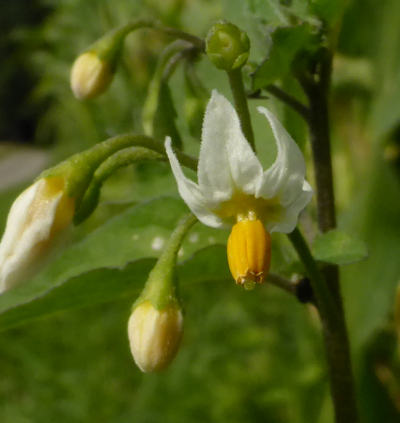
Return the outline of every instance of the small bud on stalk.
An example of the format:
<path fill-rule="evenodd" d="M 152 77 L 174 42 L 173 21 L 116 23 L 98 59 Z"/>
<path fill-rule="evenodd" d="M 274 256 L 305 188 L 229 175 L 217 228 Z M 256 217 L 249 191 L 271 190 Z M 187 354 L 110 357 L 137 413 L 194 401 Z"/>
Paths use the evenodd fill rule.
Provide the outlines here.
<path fill-rule="evenodd" d="M 161 310 L 156 309 L 150 301 L 144 301 L 135 308 L 130 317 L 128 323 L 128 333 L 131 351 L 136 364 L 144 372 L 150 372 L 163 370 L 174 358 L 178 350 L 183 331 L 183 317 L 181 309 L 176 305 L 170 305 Z"/>
<path fill-rule="evenodd" d="M 75 96 L 81 100 L 90 99 L 96 97 L 104 92 L 108 87 L 112 81 L 120 56 L 125 37 L 129 32 L 129 28 L 125 26 L 109 32 L 97 41 L 77 58 L 72 66 L 70 80 L 71 88 Z"/>
<path fill-rule="evenodd" d="M 196 221 L 195 217 L 190 214 L 182 219 L 168 240 L 164 249 L 155 266 L 150 273 L 142 293 L 134 304 L 128 323 L 128 335 L 131 352 L 135 362 L 143 372 L 150 372 L 163 370 L 168 366 L 175 356 L 179 347 L 183 331 L 183 317 L 181 307 L 177 295 L 176 258 L 183 239 L 187 232 Z"/>
<path fill-rule="evenodd" d="M 89 99 L 96 97 L 102 93 L 107 89 L 113 78 L 113 72 L 110 63 L 100 59 L 96 53 L 91 50 L 80 55 L 74 62 L 71 72 L 71 88 L 76 98 L 80 100 Z"/>
<path fill-rule="evenodd" d="M 246 63 L 249 56 L 250 44 L 249 38 L 245 32 L 239 29 L 236 25 L 222 21 L 213 25 L 206 38 L 206 52 L 210 60 L 217 68 L 229 71 L 240 68 Z"/>

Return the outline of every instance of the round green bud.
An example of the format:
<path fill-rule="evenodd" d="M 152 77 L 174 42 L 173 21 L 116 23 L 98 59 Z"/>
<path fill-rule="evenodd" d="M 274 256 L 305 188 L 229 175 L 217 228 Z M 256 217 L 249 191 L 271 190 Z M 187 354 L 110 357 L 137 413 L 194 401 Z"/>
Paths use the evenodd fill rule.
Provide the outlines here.
<path fill-rule="evenodd" d="M 206 52 L 210 60 L 217 68 L 229 71 L 242 67 L 246 62 L 249 56 L 250 44 L 249 38 L 245 32 L 241 30 L 234 24 L 222 21 L 213 25 L 206 38 Z"/>

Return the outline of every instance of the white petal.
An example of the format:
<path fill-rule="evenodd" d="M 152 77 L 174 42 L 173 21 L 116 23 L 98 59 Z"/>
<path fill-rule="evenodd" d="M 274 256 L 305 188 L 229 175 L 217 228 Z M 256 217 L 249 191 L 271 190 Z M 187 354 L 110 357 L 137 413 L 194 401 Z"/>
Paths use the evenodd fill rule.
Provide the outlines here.
<path fill-rule="evenodd" d="M 278 120 L 269 110 L 263 107 L 258 107 L 258 111 L 266 116 L 271 126 L 277 145 L 277 156 L 275 161 L 270 168 L 265 171 L 263 175 L 263 180 L 258 189 L 257 196 L 265 198 L 271 198 L 278 195 L 283 206 L 289 205 L 298 195 L 302 190 L 305 173 L 305 164 L 303 156 L 299 148 L 295 142 Z"/>
<path fill-rule="evenodd" d="M 253 195 L 262 178 L 262 166 L 242 133 L 239 119 L 234 108 L 226 98 L 214 90 L 206 110 L 203 124 L 202 139 L 198 170 L 198 179 L 201 190 L 214 200 L 220 202 L 228 200 L 236 189 Z"/>
<path fill-rule="evenodd" d="M 182 198 L 191 210 L 201 222 L 208 226 L 215 227 L 221 227 L 222 223 L 221 219 L 211 212 L 208 206 L 209 203 L 206 200 L 198 185 L 186 177 L 183 172 L 178 160 L 171 147 L 171 140 L 168 136 L 165 142 L 165 146 L 172 170 L 178 185 L 178 190 Z"/>
<path fill-rule="evenodd" d="M 297 198 L 288 205 L 285 209 L 285 213 L 282 217 L 279 222 L 267 222 L 266 225 L 268 232 L 277 232 L 288 233 L 292 232 L 295 228 L 298 220 L 298 217 L 301 212 L 309 202 L 311 200 L 313 193 L 312 189 L 308 182 L 304 180 L 302 190 L 298 193 Z"/>
<path fill-rule="evenodd" d="M 24 277 L 28 276 L 33 268 L 35 268 L 40 254 L 42 253 L 40 243 L 48 239 L 54 222 L 58 206 L 61 200 L 63 194 L 61 191 L 56 195 L 52 197 L 48 200 L 38 201 L 38 197 L 40 197 L 46 183 L 44 180 L 40 180 L 33 185 L 21 194 L 16 200 L 10 210 L 4 235 L 0 245 L 0 292 L 9 289 L 23 281 Z"/>

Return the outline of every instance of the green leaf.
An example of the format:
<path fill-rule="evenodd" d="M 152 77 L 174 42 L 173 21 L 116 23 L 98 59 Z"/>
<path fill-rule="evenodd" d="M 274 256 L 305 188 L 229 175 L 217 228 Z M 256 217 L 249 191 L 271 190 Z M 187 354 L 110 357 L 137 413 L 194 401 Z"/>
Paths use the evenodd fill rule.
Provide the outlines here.
<path fill-rule="evenodd" d="M 310 12 L 314 14 L 321 19 L 327 23 L 333 25 L 339 20 L 343 13 L 347 4 L 347 0 L 311 0 L 310 5 Z"/>
<path fill-rule="evenodd" d="M 176 126 L 177 113 L 174 105 L 169 87 L 166 82 L 162 82 L 160 86 L 157 107 L 154 117 L 153 124 L 153 133 L 155 138 L 159 140 L 164 140 L 166 136 L 170 136 L 175 147 L 181 148 L 182 142 L 180 135 Z"/>
<path fill-rule="evenodd" d="M 360 240 L 352 237 L 346 233 L 335 229 L 328 232 L 317 237 L 314 242 L 312 247 L 313 255 L 317 260 L 340 265 L 350 264 L 365 259 L 368 255 L 367 246 Z"/>
<path fill-rule="evenodd" d="M 165 241 L 181 216 L 188 211 L 182 200 L 165 197 L 155 199 L 143 204 L 131 207 L 98 228 L 81 241 L 70 246 L 52 260 L 44 270 L 30 281 L 5 293 L 0 296 L 0 328 L 18 324 L 33 318 L 72 308 L 81 307 L 118 298 L 130 294 L 133 298 L 143 285 L 155 261 L 154 257 L 158 256 Z M 218 242 L 225 243 L 227 236 L 226 231 L 217 231 L 197 223 L 188 236 L 179 253 L 179 260 L 186 260 L 199 250 Z M 184 281 L 196 280 L 205 280 L 214 274 L 226 276 L 227 268 L 224 247 L 223 254 L 208 255 L 206 260 L 200 253 L 201 266 L 189 260 L 184 272 Z"/>
<path fill-rule="evenodd" d="M 267 58 L 259 66 L 253 74 L 253 89 L 255 90 L 263 88 L 286 75 L 290 72 L 292 63 L 299 53 L 304 50 L 313 50 L 317 45 L 317 37 L 312 26 L 306 23 L 300 25 L 287 27 L 278 27 L 272 34 L 272 44 Z"/>
<path fill-rule="evenodd" d="M 0 331 L 19 325 L 33 319 L 47 316 L 55 313 L 100 303 L 104 303 L 123 298 L 131 298 L 133 302 L 141 290 L 147 278 L 148 273 L 157 260 L 148 258 L 132 262 L 120 268 L 100 268 L 68 278 L 53 288 L 46 291 L 33 301 L 22 302 L 19 306 L 7 309 L 0 314 Z M 191 258 L 179 266 L 178 276 L 183 287 L 189 284 L 208 281 L 213 282 L 228 281 L 230 277 L 226 262 L 225 246 L 212 246 L 199 251 Z"/>

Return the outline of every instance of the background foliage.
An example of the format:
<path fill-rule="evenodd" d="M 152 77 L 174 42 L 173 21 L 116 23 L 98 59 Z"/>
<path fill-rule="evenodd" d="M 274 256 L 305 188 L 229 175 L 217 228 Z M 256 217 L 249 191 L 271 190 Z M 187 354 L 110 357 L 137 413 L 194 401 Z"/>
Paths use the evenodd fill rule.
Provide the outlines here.
<path fill-rule="evenodd" d="M 332 422 L 332 413 L 325 373 L 320 331 L 314 311 L 269 285 L 247 293 L 233 285 L 226 266 L 224 245 L 227 233 L 196 225 L 184 245 L 179 270 L 186 313 L 184 343 L 172 367 L 160 375 L 142 375 L 131 360 L 125 326 L 131 305 L 164 240 L 186 208 L 178 198 L 175 185 L 166 164 L 145 164 L 121 171 L 105 184 L 99 209 L 85 224 L 73 230 L 67 243 L 32 283 L 0 300 L 0 330 L 26 320 L 25 324 L 0 333 L 0 421 L 7 423 L 32 422 L 134 421 L 143 422 Z M 313 0 L 308 3 L 334 20 L 341 14 L 331 5 L 346 6 L 335 56 L 331 110 L 335 179 L 340 229 L 367 242 L 369 259 L 343 267 L 343 291 L 362 415 L 365 422 L 398 422 L 400 396 L 399 365 L 393 357 L 395 347 L 391 319 L 394 292 L 400 276 L 400 128 L 400 53 L 400 7 L 396 0 L 375 1 L 356 0 L 341 2 Z M 159 17 L 163 22 L 203 36 L 214 21 L 224 16 L 248 32 L 252 42 L 251 61 L 259 62 L 267 55 L 265 21 L 281 26 L 287 9 L 306 14 L 306 1 L 251 0 L 244 1 L 172 0 L 164 1 L 39 0 L 7 2 L 1 5 L 4 36 L 0 52 L 7 64 L 0 71 L 1 91 L 1 168 L 11 156 L 26 151 L 19 141 L 33 144 L 34 153 L 42 153 L 49 164 L 115 134 L 132 130 L 141 132 L 141 113 L 159 53 L 169 39 L 155 32 L 143 31 L 130 36 L 126 45 L 124 63 L 109 91 L 97 100 L 81 104 L 71 94 L 68 81 L 70 65 L 77 54 L 107 30 L 141 14 Z M 177 124 L 189 152 L 198 151 L 198 143 L 189 131 L 187 91 L 182 89 L 183 73 L 179 68 L 169 84 L 177 113 Z M 282 237 L 275 236 L 273 270 L 288 274 L 298 267 L 293 252 Z M 261 118 L 253 113 L 258 149 L 265 165 L 273 160 L 272 139 Z M 277 111 L 301 146 L 307 134 L 299 117 L 271 99 L 267 101 Z M 229 96 L 226 79 L 204 59 L 198 63 L 199 72 L 208 90 L 216 87 Z M 2 224 L 15 194 L 30 181 L 11 180 L 1 189 L 0 216 Z M 278 58 L 269 53 L 279 69 L 289 69 L 293 43 L 280 33 L 284 49 Z M 284 88 L 298 95 L 299 88 L 285 75 L 280 74 Z M 52 310 L 63 311 L 46 318 L 28 320 Z M 29 300 L 55 286 L 49 293 L 34 303 Z M 272 81 L 279 75 L 274 71 L 262 77 Z M 314 232 L 307 215 L 302 225 Z M 308 37 L 300 28 L 295 41 Z M 266 102 L 254 99 L 250 108 Z M 31 81 L 27 88 L 19 85 L 21 81 Z M 24 299 L 23 307 L 12 308 Z"/>

